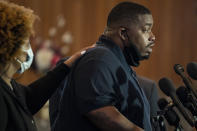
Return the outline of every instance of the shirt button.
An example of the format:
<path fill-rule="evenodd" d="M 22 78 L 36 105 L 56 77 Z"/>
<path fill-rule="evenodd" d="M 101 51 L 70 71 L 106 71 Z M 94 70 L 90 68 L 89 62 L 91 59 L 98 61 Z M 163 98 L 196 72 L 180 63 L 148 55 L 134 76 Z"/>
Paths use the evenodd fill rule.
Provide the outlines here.
<path fill-rule="evenodd" d="M 34 120 L 30 121 L 33 123 L 31 124 L 34 124 Z"/>

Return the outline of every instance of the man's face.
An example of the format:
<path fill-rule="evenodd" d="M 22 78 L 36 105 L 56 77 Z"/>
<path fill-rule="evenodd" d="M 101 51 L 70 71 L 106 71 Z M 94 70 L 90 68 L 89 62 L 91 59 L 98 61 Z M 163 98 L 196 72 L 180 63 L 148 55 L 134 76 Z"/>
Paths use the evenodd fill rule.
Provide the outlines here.
<path fill-rule="evenodd" d="M 144 15 L 139 15 L 138 18 L 138 22 L 134 23 L 136 24 L 131 24 L 128 31 L 127 32 L 128 37 L 130 41 L 130 42 L 127 44 L 132 43 L 136 46 L 139 51 L 142 58 L 144 59 L 148 59 L 152 51 L 152 47 L 154 46 L 155 38 L 151 30 L 153 25 L 153 19 L 151 14 L 146 14 Z"/>

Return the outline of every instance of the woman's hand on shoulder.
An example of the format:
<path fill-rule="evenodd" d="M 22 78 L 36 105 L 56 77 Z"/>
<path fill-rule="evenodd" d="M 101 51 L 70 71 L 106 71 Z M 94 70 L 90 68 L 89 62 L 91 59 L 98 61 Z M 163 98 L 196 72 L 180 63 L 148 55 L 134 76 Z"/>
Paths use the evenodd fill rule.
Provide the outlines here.
<path fill-rule="evenodd" d="M 64 62 L 64 64 L 65 64 L 69 67 L 71 67 L 76 60 L 81 56 L 85 54 L 88 49 L 95 47 L 95 44 L 91 45 L 93 46 L 89 46 L 82 49 L 73 54 L 69 59 Z"/>

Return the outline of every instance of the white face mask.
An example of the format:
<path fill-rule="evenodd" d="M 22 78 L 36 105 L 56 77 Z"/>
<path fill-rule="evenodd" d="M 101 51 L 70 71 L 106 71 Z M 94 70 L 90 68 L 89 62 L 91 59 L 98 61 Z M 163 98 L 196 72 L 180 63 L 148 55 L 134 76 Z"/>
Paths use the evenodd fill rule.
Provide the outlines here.
<path fill-rule="evenodd" d="M 33 61 L 34 55 L 31 47 L 31 45 L 29 49 L 22 49 L 23 51 L 27 53 L 27 59 L 25 62 L 21 62 L 19 59 L 15 59 L 20 63 L 20 69 L 16 72 L 22 74 L 23 72 L 30 68 L 31 65 Z"/>

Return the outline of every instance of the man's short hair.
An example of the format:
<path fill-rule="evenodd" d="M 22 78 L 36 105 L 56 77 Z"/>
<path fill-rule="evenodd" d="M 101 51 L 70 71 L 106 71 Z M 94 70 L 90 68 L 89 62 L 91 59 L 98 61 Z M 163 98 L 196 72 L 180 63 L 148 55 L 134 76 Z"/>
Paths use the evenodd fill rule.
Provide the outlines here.
<path fill-rule="evenodd" d="M 132 2 L 121 2 L 112 9 L 108 16 L 107 25 L 109 27 L 118 26 L 116 25 L 121 26 L 123 24 L 127 24 L 131 22 L 136 22 L 138 21 L 138 17 L 137 17 L 138 15 L 151 14 L 150 10 L 143 6 Z"/>

